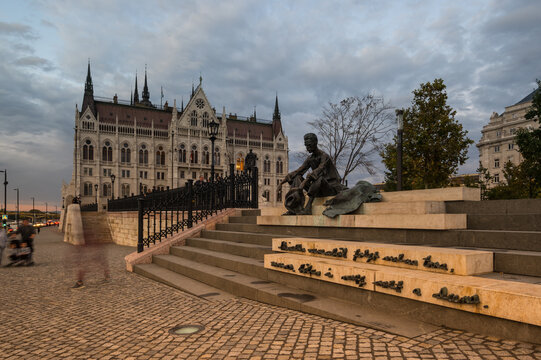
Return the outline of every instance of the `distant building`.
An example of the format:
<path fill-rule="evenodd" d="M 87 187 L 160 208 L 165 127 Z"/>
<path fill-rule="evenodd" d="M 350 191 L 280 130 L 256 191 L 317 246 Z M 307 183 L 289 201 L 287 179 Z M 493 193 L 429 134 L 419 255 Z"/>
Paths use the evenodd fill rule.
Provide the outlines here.
<path fill-rule="evenodd" d="M 282 192 L 278 192 L 277 185 L 288 172 L 288 140 L 283 131 L 277 96 L 272 121 L 258 120 L 255 113 L 248 118 L 226 113 L 225 106 L 220 114 L 212 107 L 203 90 L 201 83 L 194 89 L 193 84 L 190 99 L 187 104 L 177 108 L 175 101 L 172 107 L 166 102 L 163 107 L 151 104 L 146 71 L 141 101 L 139 97 L 136 75 L 134 92 L 129 102 L 119 101 L 116 95 L 110 101 L 95 97 L 89 63 L 81 111 L 76 106 L 73 166 L 71 182 L 62 186 L 63 204 L 69 204 L 75 195 L 80 195 L 82 204 L 94 203 L 97 198 L 101 208 L 111 196 L 122 197 L 148 191 L 184 186 L 188 179 L 210 178 L 211 160 L 211 143 L 208 133 L 208 124 L 212 121 L 218 122 L 220 126 L 215 146 L 215 171 L 218 177 L 229 171 L 229 164 L 235 164 L 236 170 L 243 170 L 245 157 L 251 148 L 256 155 L 260 179 L 259 183 L 260 201 L 272 205 L 282 201 Z M 112 179 L 110 175 L 115 175 L 114 188 Z"/>
<path fill-rule="evenodd" d="M 491 115 L 489 124 L 484 126 L 482 130 L 482 136 L 477 146 L 479 150 L 479 154 L 481 165 L 488 170 L 493 178 L 492 182 L 488 186 L 489 188 L 497 185 L 504 180 L 503 171 L 504 165 L 509 161 L 516 165 L 520 164 L 522 159 L 515 141 L 515 136 L 518 129 L 523 128 L 531 129 L 539 127 L 539 124 L 532 120 L 525 119 L 525 115 L 532 104 L 533 95 L 535 90 L 520 101 L 513 105 L 505 107 L 505 111 L 500 115 L 495 112 Z"/>

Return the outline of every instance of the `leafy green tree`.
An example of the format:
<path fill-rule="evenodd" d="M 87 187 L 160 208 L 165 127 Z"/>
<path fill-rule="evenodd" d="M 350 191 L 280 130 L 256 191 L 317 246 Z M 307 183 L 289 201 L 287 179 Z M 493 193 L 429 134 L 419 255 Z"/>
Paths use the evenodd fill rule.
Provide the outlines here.
<path fill-rule="evenodd" d="M 435 188 L 447 186 L 451 175 L 457 172 L 458 166 L 464 164 L 467 159 L 468 146 L 474 142 L 467 137 L 467 132 L 455 118 L 456 112 L 447 103 L 446 87 L 442 79 L 435 79 L 432 83 L 428 82 L 420 85 L 420 88 L 413 91 L 414 96 L 411 107 L 404 111 L 403 151 L 402 180 L 404 189 L 412 189 Z M 396 190 L 396 159 L 397 139 L 395 135 L 394 142 L 385 145 L 381 154 L 386 170 L 386 190 Z"/>
<path fill-rule="evenodd" d="M 533 130 L 528 130 L 523 128 L 518 130 L 516 137 L 516 142 L 523 159 L 521 166 L 525 174 L 530 180 L 528 187 L 529 197 L 533 198 L 534 197 L 541 196 L 539 193 L 541 186 L 541 127 Z M 524 117 L 527 119 L 533 119 L 534 121 L 541 122 L 541 81 L 537 79 L 538 88 L 536 92 L 534 93 L 532 106 Z"/>
<path fill-rule="evenodd" d="M 515 165 L 509 161 L 504 166 L 503 173 L 505 181 L 499 185 L 488 190 L 485 194 L 487 199 L 491 200 L 504 199 L 513 199 L 528 198 L 531 184 L 531 179 L 526 172 L 523 164 Z"/>

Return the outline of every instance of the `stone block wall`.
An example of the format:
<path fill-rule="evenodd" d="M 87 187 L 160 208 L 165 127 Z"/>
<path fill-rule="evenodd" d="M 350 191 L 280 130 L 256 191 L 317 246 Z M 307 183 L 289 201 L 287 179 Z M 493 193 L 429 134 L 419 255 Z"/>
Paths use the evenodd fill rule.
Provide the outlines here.
<path fill-rule="evenodd" d="M 137 211 L 125 211 L 123 212 L 107 212 L 107 217 L 109 224 L 112 239 L 115 244 L 127 246 L 137 246 L 138 226 L 138 215 Z"/>

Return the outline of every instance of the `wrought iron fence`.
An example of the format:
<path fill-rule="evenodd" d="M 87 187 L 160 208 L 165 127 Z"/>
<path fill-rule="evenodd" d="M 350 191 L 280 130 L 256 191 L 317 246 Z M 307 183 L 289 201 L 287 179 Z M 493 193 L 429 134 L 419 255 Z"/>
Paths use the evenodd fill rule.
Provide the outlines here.
<path fill-rule="evenodd" d="M 98 211 L 98 207 L 97 203 L 92 203 L 90 204 L 81 205 L 80 207 L 80 210 L 84 212 L 97 211 Z"/>
<path fill-rule="evenodd" d="M 258 171 L 256 167 L 249 172 L 235 173 L 234 165 L 230 165 L 230 173 L 225 177 L 208 182 L 195 182 L 188 180 L 187 186 L 170 190 L 150 193 L 143 195 L 108 201 L 108 211 L 121 211 L 138 210 L 138 240 L 137 251 L 142 252 L 144 248 L 187 228 L 191 228 L 195 224 L 206 219 L 221 210 L 227 208 L 258 207 Z"/>

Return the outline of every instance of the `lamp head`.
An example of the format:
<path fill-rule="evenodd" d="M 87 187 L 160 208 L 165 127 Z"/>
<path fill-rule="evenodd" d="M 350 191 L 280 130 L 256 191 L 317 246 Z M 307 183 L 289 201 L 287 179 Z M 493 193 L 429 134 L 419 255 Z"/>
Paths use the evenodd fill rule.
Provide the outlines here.
<path fill-rule="evenodd" d="M 208 124 L 208 129 L 210 136 L 216 137 L 218 133 L 219 125 L 219 123 L 218 123 L 213 120 Z"/>
<path fill-rule="evenodd" d="M 404 110 L 402 109 L 398 109 L 394 112 L 396 112 L 397 122 L 398 130 L 403 130 L 403 116 Z"/>

